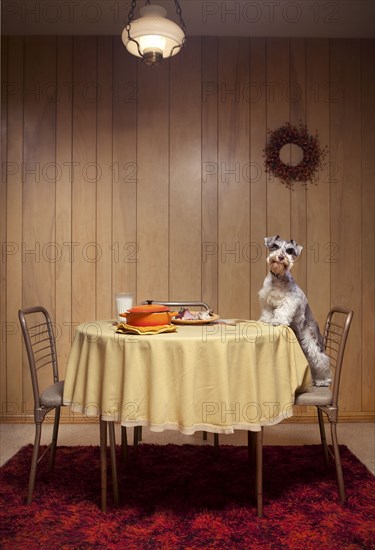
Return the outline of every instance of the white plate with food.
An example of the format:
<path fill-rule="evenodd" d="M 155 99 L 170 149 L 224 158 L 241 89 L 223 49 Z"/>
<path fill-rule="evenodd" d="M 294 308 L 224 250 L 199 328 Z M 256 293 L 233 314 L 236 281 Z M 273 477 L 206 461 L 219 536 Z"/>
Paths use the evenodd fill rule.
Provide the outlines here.
<path fill-rule="evenodd" d="M 174 317 L 170 320 L 173 324 L 182 325 L 199 325 L 208 324 L 218 320 L 220 317 L 219 315 L 212 313 L 208 311 L 191 311 L 185 307 Z"/>

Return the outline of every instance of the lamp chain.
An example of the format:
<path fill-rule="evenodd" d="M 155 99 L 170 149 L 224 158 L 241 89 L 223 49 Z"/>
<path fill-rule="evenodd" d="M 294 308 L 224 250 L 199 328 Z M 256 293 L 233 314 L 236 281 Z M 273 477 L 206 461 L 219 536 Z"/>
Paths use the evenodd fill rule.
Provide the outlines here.
<path fill-rule="evenodd" d="M 187 30 L 186 25 L 182 16 L 182 11 L 180 6 L 178 0 L 174 0 L 175 4 L 176 12 L 179 17 L 180 26 L 186 36 L 186 34 Z M 137 4 L 137 0 L 132 0 L 130 9 L 128 14 L 128 18 L 126 27 L 128 27 L 133 20 L 134 18 L 134 14 Z M 145 6 L 150 4 L 150 0 L 145 0 Z"/>
<path fill-rule="evenodd" d="M 133 20 L 134 18 L 134 13 L 136 8 L 137 2 L 137 0 L 132 0 L 130 9 L 128 14 L 128 18 L 126 28 L 128 28 Z"/>
<path fill-rule="evenodd" d="M 183 30 L 185 37 L 187 30 L 186 25 L 182 16 L 182 11 L 180 6 L 178 0 L 174 0 L 175 2 L 176 12 L 179 17 L 180 24 L 181 28 Z"/>

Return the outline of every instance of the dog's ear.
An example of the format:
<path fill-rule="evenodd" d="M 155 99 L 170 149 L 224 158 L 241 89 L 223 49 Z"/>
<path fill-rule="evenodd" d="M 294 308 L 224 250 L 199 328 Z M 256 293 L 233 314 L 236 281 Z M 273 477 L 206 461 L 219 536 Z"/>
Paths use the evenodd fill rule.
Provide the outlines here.
<path fill-rule="evenodd" d="M 296 251 L 296 256 L 299 256 L 301 253 L 303 249 L 303 247 L 301 245 L 297 244 L 295 240 L 291 239 L 290 242 L 292 244 Z"/>
<path fill-rule="evenodd" d="M 273 243 L 278 239 L 279 239 L 279 235 L 275 235 L 277 236 L 267 237 L 264 239 L 264 243 L 267 248 L 271 248 Z"/>
<path fill-rule="evenodd" d="M 297 254 L 298 257 L 301 253 L 303 249 L 303 247 L 301 245 L 297 244 L 295 246 Z"/>

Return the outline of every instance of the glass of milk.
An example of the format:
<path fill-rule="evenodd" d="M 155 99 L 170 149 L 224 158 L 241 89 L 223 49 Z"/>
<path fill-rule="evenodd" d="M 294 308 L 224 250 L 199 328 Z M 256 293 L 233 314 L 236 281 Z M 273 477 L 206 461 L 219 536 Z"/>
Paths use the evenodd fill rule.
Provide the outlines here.
<path fill-rule="evenodd" d="M 126 323 L 126 318 L 119 315 L 120 313 L 124 313 L 125 312 L 133 307 L 133 294 L 131 293 L 116 293 L 115 296 L 115 302 L 118 322 Z"/>

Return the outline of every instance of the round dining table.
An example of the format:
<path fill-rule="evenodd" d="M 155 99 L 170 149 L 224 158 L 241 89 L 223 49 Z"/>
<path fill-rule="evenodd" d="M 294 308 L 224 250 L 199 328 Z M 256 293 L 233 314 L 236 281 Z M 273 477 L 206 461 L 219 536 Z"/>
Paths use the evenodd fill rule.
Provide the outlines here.
<path fill-rule="evenodd" d="M 236 430 L 246 430 L 256 438 L 262 437 L 262 427 L 276 424 L 292 415 L 296 392 L 305 391 L 312 383 L 310 369 L 293 331 L 288 326 L 274 326 L 257 321 L 223 322 L 171 326 L 157 334 L 136 334 L 119 332 L 118 324 L 111 319 L 81 323 L 76 330 L 66 370 L 63 401 L 73 412 L 100 418 L 101 475 L 102 509 L 106 510 L 107 482 L 107 426 L 109 431 L 114 499 L 118 503 L 118 491 L 114 433 L 114 423 L 119 422 L 124 428 L 144 426 L 155 432 L 175 430 L 187 435 L 200 431 L 229 435 Z M 261 477 L 257 476 L 258 502 L 261 498 Z M 257 471 L 261 471 L 261 454 L 257 458 Z"/>
<path fill-rule="evenodd" d="M 296 392 L 305 390 L 312 383 L 309 366 L 292 330 L 286 326 L 274 326 L 256 321 L 246 321 L 231 325 L 223 323 L 195 325 L 177 325 L 175 331 L 157 334 L 123 334 L 116 331 L 117 324 L 110 320 L 85 322 L 77 327 L 68 362 L 65 379 L 64 404 L 70 406 L 72 411 L 82 413 L 89 417 L 100 416 L 106 421 L 116 421 L 127 427 L 146 426 L 152 431 L 177 430 L 188 436 L 200 430 L 227 435 L 239 429 L 257 431 L 263 426 L 275 424 L 291 416 Z"/>

